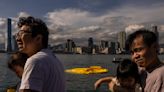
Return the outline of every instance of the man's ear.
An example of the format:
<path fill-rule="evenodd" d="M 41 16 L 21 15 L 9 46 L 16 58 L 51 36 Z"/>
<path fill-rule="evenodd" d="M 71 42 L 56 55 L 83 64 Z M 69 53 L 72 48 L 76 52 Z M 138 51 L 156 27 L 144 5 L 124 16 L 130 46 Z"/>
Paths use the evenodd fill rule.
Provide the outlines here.
<path fill-rule="evenodd" d="M 36 41 L 38 42 L 42 42 L 42 34 L 41 36 L 40 34 L 36 36 Z"/>
<path fill-rule="evenodd" d="M 157 43 L 153 43 L 152 46 L 155 50 L 156 48 L 157 54 L 159 51 L 159 44 Z"/>

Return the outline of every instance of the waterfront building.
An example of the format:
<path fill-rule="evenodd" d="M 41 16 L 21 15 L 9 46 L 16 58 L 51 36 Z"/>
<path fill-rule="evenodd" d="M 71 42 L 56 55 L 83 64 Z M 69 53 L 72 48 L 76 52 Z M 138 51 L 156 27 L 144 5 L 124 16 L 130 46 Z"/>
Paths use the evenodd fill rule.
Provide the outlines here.
<path fill-rule="evenodd" d="M 159 52 L 160 54 L 164 54 L 164 44 L 159 44 Z"/>
<path fill-rule="evenodd" d="M 108 54 L 109 53 L 108 49 L 109 51 L 109 46 L 108 41 L 102 40 L 100 42 L 99 49 L 99 53 L 102 54 Z"/>
<path fill-rule="evenodd" d="M 93 55 L 96 54 L 96 49 L 94 48 L 93 47 L 92 52 Z"/>
<path fill-rule="evenodd" d="M 164 48 L 160 48 L 159 50 L 159 54 L 164 54 Z"/>
<path fill-rule="evenodd" d="M 11 33 L 12 29 L 12 23 L 11 25 L 12 20 L 9 18 L 7 18 L 7 37 L 6 50 L 7 52 L 11 52 L 12 50 L 12 46 L 11 42 L 12 36 L 12 31 Z"/>
<path fill-rule="evenodd" d="M 74 50 L 76 46 L 73 40 L 69 39 L 67 39 L 67 41 L 65 51 L 67 53 L 74 53 Z"/>
<path fill-rule="evenodd" d="M 78 46 L 76 46 L 75 49 L 75 53 L 78 54 L 82 54 L 82 47 Z"/>
<path fill-rule="evenodd" d="M 156 34 L 158 42 L 159 42 L 159 36 L 158 27 L 156 25 L 152 25 L 152 31 Z"/>
<path fill-rule="evenodd" d="M 91 36 L 88 40 L 88 47 L 93 47 L 94 43 L 93 42 L 93 38 Z"/>
<path fill-rule="evenodd" d="M 93 53 L 94 42 L 93 44 L 93 38 L 91 36 L 88 40 L 88 52 L 86 53 L 91 54 Z"/>
<path fill-rule="evenodd" d="M 107 47 L 99 50 L 101 51 L 98 53 L 103 54 L 109 54 L 109 47 Z"/>
<path fill-rule="evenodd" d="M 110 42 L 110 46 L 109 53 L 112 54 L 116 54 L 116 42 Z"/>
<path fill-rule="evenodd" d="M 108 41 L 102 40 L 100 42 L 100 48 L 105 48 L 109 47 Z"/>
<path fill-rule="evenodd" d="M 50 48 L 53 50 L 53 52 L 58 53 L 64 53 L 65 49 L 65 44 L 57 44 L 59 45 L 55 45 Z"/>
<path fill-rule="evenodd" d="M 119 47 L 121 51 L 121 52 L 125 50 L 125 46 L 126 36 L 126 32 L 124 31 L 122 31 L 118 33 L 118 38 L 119 46 L 121 47 Z"/>
<path fill-rule="evenodd" d="M 15 35 L 12 36 L 12 42 L 11 40 L 12 46 L 12 50 L 14 51 L 18 51 L 18 46 L 16 40 Z"/>

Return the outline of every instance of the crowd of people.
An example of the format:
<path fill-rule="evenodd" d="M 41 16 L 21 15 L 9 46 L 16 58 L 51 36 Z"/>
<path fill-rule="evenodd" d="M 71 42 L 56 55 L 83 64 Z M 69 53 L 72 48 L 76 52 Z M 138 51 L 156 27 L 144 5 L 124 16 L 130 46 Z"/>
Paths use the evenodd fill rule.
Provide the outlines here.
<path fill-rule="evenodd" d="M 16 35 L 16 40 L 18 45 L 19 51 L 12 54 L 8 62 L 8 67 L 16 73 L 21 80 L 19 86 L 17 86 L 17 92 L 66 92 L 65 86 L 65 82 L 64 69 L 62 64 L 52 51 L 48 49 L 48 40 L 49 32 L 46 24 L 40 19 L 29 16 L 30 17 L 23 17 L 19 18 L 18 25 L 19 31 Z M 129 35 L 126 41 L 126 48 L 131 54 L 131 59 L 125 59 L 119 64 L 117 68 L 117 72 L 115 77 L 109 76 L 97 80 L 94 85 L 95 91 L 102 83 L 107 82 L 109 90 L 112 92 L 164 92 L 164 64 L 159 60 L 158 55 L 158 51 L 159 45 L 157 37 L 154 33 L 146 29 L 140 29 Z"/>

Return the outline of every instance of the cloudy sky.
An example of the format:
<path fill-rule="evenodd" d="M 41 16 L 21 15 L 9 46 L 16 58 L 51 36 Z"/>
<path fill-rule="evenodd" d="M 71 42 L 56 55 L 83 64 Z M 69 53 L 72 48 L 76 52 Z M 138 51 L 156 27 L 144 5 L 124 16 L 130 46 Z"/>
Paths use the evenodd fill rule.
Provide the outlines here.
<path fill-rule="evenodd" d="M 13 18 L 13 35 L 17 30 L 15 25 L 17 20 L 20 16 L 29 16 L 29 15 L 40 18 L 47 23 L 50 30 L 50 39 L 51 44 L 65 43 L 67 39 L 73 39 L 77 45 L 82 45 L 86 44 L 89 37 L 93 37 L 94 41 L 98 42 L 101 40 L 105 40 L 112 41 L 116 40 L 116 33 L 123 31 L 130 33 L 136 30 L 136 29 L 145 27 L 150 29 L 152 25 L 157 25 L 160 33 L 160 43 L 164 43 L 164 0 L 0 0 L 0 42 L 4 42 L 5 35 L 6 31 L 6 18 Z"/>

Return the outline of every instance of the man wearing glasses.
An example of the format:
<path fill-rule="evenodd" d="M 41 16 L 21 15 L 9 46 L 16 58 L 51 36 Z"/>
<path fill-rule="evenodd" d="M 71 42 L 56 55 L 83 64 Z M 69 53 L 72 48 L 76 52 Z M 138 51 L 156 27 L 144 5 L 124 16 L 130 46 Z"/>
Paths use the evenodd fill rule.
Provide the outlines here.
<path fill-rule="evenodd" d="M 48 36 L 49 34 L 48 29 L 45 23 L 41 20 L 30 16 L 31 17 L 21 17 L 19 20 L 18 25 L 19 31 L 16 35 L 16 40 L 18 45 L 19 51 L 20 51 L 27 54 L 29 57 L 26 62 L 24 69 L 24 71 L 22 77 L 20 89 L 19 91 L 22 92 L 63 92 L 65 91 L 65 87 L 64 72 L 63 66 L 59 60 L 57 58 L 48 48 Z"/>

